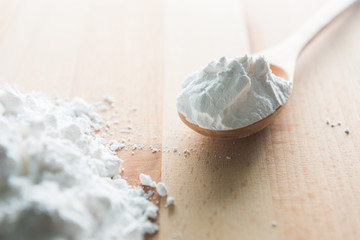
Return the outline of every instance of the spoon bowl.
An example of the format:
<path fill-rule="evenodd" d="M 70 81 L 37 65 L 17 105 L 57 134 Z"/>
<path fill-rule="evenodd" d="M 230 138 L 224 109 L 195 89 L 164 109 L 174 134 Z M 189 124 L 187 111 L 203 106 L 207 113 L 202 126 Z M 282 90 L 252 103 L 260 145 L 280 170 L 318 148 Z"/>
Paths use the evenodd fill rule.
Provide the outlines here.
<path fill-rule="evenodd" d="M 270 68 L 273 74 L 286 80 L 293 83 L 296 61 L 298 56 L 308 43 L 323 29 L 344 11 L 360 0 L 332 0 L 326 4 L 294 34 L 289 38 L 280 44 L 268 50 L 263 51 L 253 55 L 261 55 L 266 57 L 270 63 Z M 235 129 L 227 130 L 213 130 L 201 128 L 201 127 L 188 121 L 180 112 L 179 115 L 182 121 L 193 130 L 203 135 L 215 138 L 236 139 L 246 137 L 262 130 L 273 122 L 284 108 L 286 103 L 279 107 L 270 115 L 262 119 L 247 126 Z"/>
<path fill-rule="evenodd" d="M 214 138 L 231 139 L 237 139 L 249 136 L 255 134 L 269 125 L 277 118 L 280 113 L 284 108 L 286 103 L 279 107 L 270 115 L 254 123 L 247 126 L 235 129 L 227 130 L 212 130 L 203 128 L 186 120 L 185 116 L 179 112 L 180 119 L 189 127 L 196 132 L 206 136 Z M 281 68 L 274 65 L 270 64 L 271 69 L 274 74 L 288 80 L 288 74 Z"/>

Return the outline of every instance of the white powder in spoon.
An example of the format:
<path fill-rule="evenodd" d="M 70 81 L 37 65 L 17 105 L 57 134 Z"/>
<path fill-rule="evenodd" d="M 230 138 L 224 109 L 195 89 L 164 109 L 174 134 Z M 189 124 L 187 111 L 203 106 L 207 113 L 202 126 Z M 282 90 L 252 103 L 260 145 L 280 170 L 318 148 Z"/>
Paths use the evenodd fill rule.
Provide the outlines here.
<path fill-rule="evenodd" d="M 146 233 L 155 233 L 159 227 L 148 218 L 156 218 L 158 207 L 146 200 L 147 194 L 139 187 L 135 188 L 128 185 L 126 181 L 118 175 L 121 161 L 112 150 L 106 147 L 106 140 L 97 135 L 93 128 L 99 124 L 102 120 L 89 104 L 79 98 L 69 102 L 59 99 L 55 102 L 39 93 L 23 94 L 7 85 L 4 92 L 0 89 L 0 239 L 35 239 L 39 240 L 52 239 L 111 239 L 115 240 L 126 239 L 138 240 L 143 239 Z"/>
<path fill-rule="evenodd" d="M 179 113 L 183 114 L 187 121 L 206 129 L 217 130 L 229 130 L 244 127 L 256 122 L 272 114 L 277 108 L 286 103 L 292 89 L 292 84 L 280 77 L 275 76 L 271 71 L 269 64 L 264 57 L 260 56 L 254 57 L 246 55 L 240 58 L 228 59 L 223 57 L 216 61 L 210 62 L 207 66 L 200 70 L 191 74 L 182 84 L 182 89 L 177 97 L 177 108 Z"/>

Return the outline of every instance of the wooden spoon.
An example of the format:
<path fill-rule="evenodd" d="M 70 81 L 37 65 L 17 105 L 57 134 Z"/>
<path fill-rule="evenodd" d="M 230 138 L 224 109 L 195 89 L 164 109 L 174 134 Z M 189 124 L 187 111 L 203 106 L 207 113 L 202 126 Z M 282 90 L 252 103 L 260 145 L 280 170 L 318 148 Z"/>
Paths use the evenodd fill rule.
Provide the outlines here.
<path fill-rule="evenodd" d="M 280 44 L 270 49 L 254 54 L 255 55 L 260 55 L 265 56 L 270 63 L 270 67 L 273 73 L 289 81 L 293 82 L 294 75 L 297 57 L 311 40 L 339 15 L 354 3 L 359 0 L 332 0 L 327 3 L 294 34 L 289 38 Z M 247 126 L 235 129 L 227 130 L 213 130 L 202 128 L 197 125 L 190 122 L 180 113 L 179 114 L 182 121 L 188 126 L 195 131 L 206 136 L 217 138 L 226 138 L 231 139 L 242 138 L 253 134 L 263 129 L 273 122 L 286 105 L 284 104 L 275 110 L 272 114 L 261 120 Z"/>

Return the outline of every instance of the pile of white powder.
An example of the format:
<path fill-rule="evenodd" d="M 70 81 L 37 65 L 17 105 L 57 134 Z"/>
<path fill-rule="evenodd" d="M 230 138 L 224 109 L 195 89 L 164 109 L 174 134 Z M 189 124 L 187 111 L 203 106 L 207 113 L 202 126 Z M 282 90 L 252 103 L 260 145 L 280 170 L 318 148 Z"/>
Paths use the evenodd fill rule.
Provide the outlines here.
<path fill-rule="evenodd" d="M 118 175 L 121 161 L 114 152 L 106 147 L 106 140 L 97 135 L 94 129 L 102 120 L 84 100 L 78 98 L 70 102 L 59 100 L 53 101 L 39 93 L 22 94 L 16 89 L 6 86 L 4 91 L 0 90 L 0 239 L 34 239 L 39 240 L 50 239 L 143 239 L 146 233 L 155 233 L 159 227 L 148 219 L 156 219 L 158 207 L 148 201 L 142 188 L 129 186 L 126 181 Z"/>
<path fill-rule="evenodd" d="M 280 77 L 275 76 L 271 71 L 269 64 L 262 56 L 251 57 L 246 55 L 240 58 L 228 59 L 223 57 L 216 61 L 210 62 L 207 66 L 200 70 L 191 74 L 182 84 L 182 89 L 177 98 L 177 108 L 180 113 L 185 116 L 186 120 L 203 128 L 215 130 L 228 130 L 247 126 L 264 118 L 270 115 L 280 106 L 286 103 L 292 89 L 292 84 Z"/>

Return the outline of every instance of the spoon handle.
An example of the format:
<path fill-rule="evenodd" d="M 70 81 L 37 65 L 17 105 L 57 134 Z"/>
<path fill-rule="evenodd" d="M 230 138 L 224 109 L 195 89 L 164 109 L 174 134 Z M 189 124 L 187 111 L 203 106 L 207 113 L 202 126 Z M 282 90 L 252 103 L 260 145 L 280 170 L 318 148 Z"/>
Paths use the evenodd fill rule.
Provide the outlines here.
<path fill-rule="evenodd" d="M 359 0 L 330 0 L 313 16 L 307 21 L 305 23 L 302 27 L 290 37 L 275 47 L 260 53 L 268 58 L 268 60 L 276 65 L 280 66 L 291 76 L 289 81 L 292 81 L 295 68 L 296 60 L 298 56 L 311 40 L 315 38 L 318 34 L 338 16 L 349 7 Z"/>
<path fill-rule="evenodd" d="M 310 41 L 316 37 L 318 33 L 319 33 L 328 25 L 338 16 L 349 7 L 358 0 L 332 0 L 327 3 L 312 17 L 293 35 L 288 39 L 294 52 L 296 52 L 296 58 Z"/>

